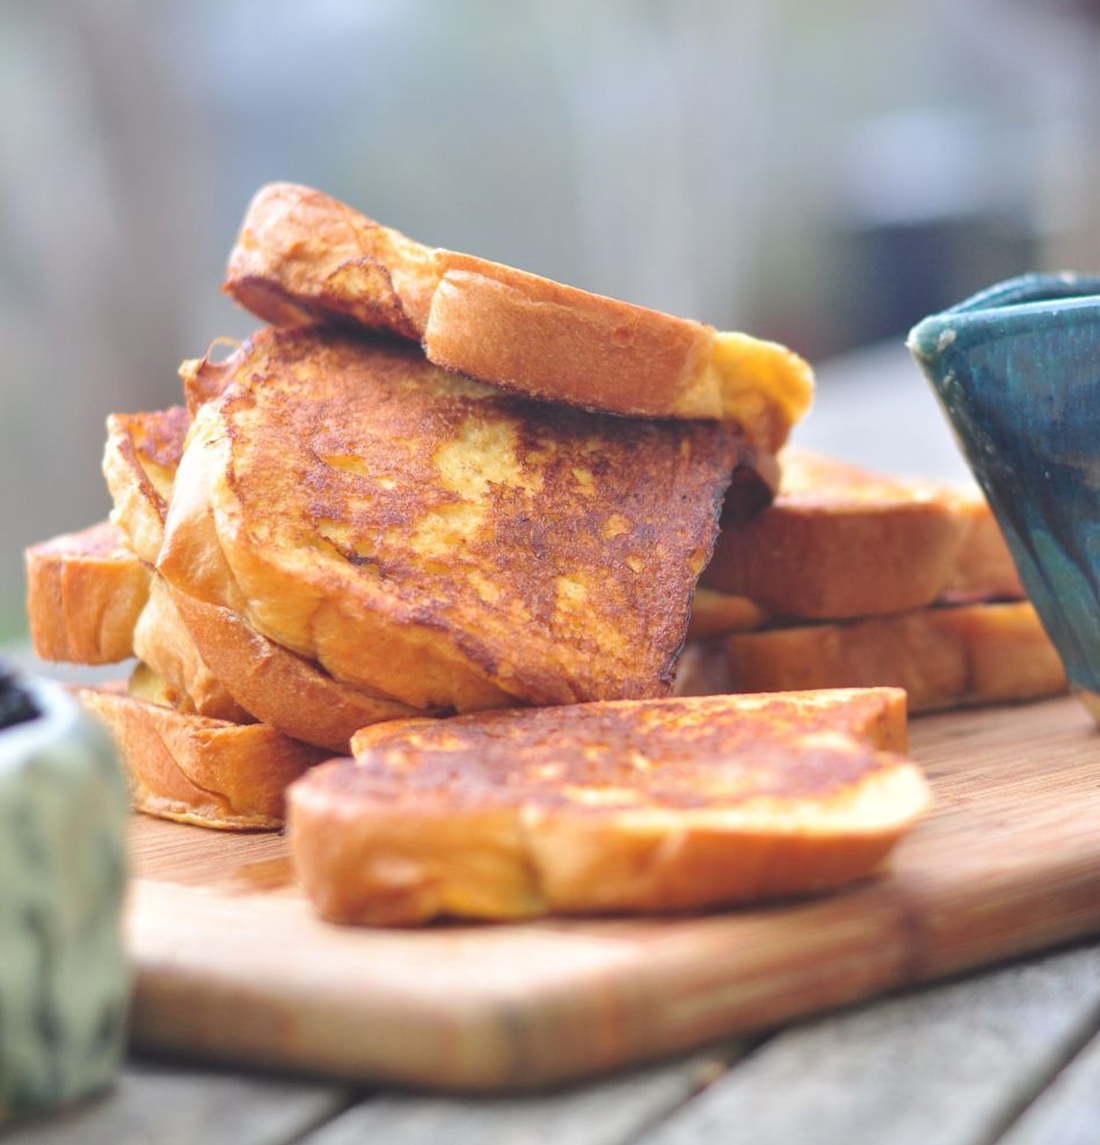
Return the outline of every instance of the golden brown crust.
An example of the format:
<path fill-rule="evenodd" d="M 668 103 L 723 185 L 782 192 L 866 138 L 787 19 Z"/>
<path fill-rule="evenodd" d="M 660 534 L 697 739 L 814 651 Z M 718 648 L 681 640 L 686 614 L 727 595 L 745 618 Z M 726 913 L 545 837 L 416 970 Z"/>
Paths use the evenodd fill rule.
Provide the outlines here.
<path fill-rule="evenodd" d="M 217 338 L 210 345 L 202 358 L 185 360 L 180 365 L 178 373 L 183 386 L 186 407 L 189 418 L 193 418 L 199 408 L 208 401 L 216 399 L 223 391 L 232 374 L 232 356 L 239 347 L 239 343 L 229 338 Z M 226 351 L 222 360 L 215 360 L 214 355 L 217 350 Z M 178 465 L 179 455 L 174 462 Z"/>
<path fill-rule="evenodd" d="M 441 274 L 424 335 L 424 348 L 431 362 L 538 398 L 598 409 L 648 416 L 668 416 L 708 363 L 715 332 L 710 327 L 589 293 L 501 265 L 447 251 L 437 251 L 436 264 Z M 716 416 L 704 408 L 696 416 Z"/>
<path fill-rule="evenodd" d="M 243 348 L 234 380 L 220 400 L 202 407 L 177 477 L 159 569 L 179 590 L 201 601 L 230 607 L 268 637 L 317 662 L 337 678 L 420 707 L 488 708 L 517 700 L 542 703 L 661 694 L 686 627 L 689 593 L 709 551 L 722 494 L 739 453 L 739 434 L 715 423 L 639 421 L 555 410 L 444 374 L 413 349 L 313 330 L 268 331 Z"/>
<path fill-rule="evenodd" d="M 1014 570 L 989 510 L 977 492 L 968 495 L 931 482 L 888 477 L 803 451 L 787 450 L 781 457 L 783 476 L 777 500 L 751 521 L 724 522 L 711 562 L 702 577 L 705 586 L 748 599 L 770 614 L 807 619 L 843 619 L 904 611 L 926 606 L 943 595 L 976 598 L 1019 594 Z"/>
<path fill-rule="evenodd" d="M 107 689 L 78 689 L 78 695 L 85 707 L 105 723 L 127 768 L 135 808 L 152 815 L 202 826 L 226 829 L 276 829 L 282 826 L 285 788 L 324 757 L 324 753 L 289 739 L 263 724 L 240 725 L 173 710 Z"/>
<path fill-rule="evenodd" d="M 155 562 L 163 537 L 163 526 L 167 508 L 167 499 L 189 427 L 189 415 L 184 407 L 171 407 L 166 410 L 131 414 L 112 414 L 107 421 L 108 436 L 103 459 L 103 470 L 114 505 L 111 521 L 119 527 L 133 551 L 149 565 Z"/>
<path fill-rule="evenodd" d="M 337 315 L 419 341 L 438 277 L 429 250 L 320 192 L 294 184 L 278 183 L 262 187 L 249 204 L 238 239 L 230 256 L 223 289 L 244 307 L 275 325 L 300 325 Z"/>
<path fill-rule="evenodd" d="M 739 420 L 754 442 L 771 452 L 781 445 L 792 423 L 805 413 L 813 390 L 808 365 L 786 348 L 740 335 L 717 335 L 713 327 L 586 292 L 482 259 L 422 246 L 316 191 L 285 183 L 262 188 L 250 205 L 229 262 L 224 289 L 249 310 L 277 324 L 288 326 L 338 317 L 421 341 L 430 361 L 493 385 L 541 398 L 624 415 Z"/>
<path fill-rule="evenodd" d="M 409 707 L 336 681 L 322 670 L 263 637 L 236 615 L 173 592 L 157 578 L 152 599 L 136 631 L 136 654 L 170 684 L 175 705 L 182 710 L 237 722 L 259 719 L 291 737 L 334 750 L 345 750 L 351 734 L 358 728 L 379 720 L 409 715 Z M 189 423 L 187 411 L 175 409 L 145 414 L 112 416 L 105 464 L 116 501 L 116 512 L 153 561 L 160 554 L 168 493 L 174 481 Z M 213 363 L 208 357 L 184 363 L 181 369 L 189 409 L 196 410 L 219 395 L 228 383 L 232 365 Z"/>
<path fill-rule="evenodd" d="M 168 684 L 173 708 L 185 713 L 193 713 L 235 723 L 254 723 L 253 716 L 233 696 L 220 677 L 211 668 L 195 642 L 177 607 L 171 590 L 159 576 L 153 575 L 150 585 L 149 598 L 135 627 L 133 637 L 134 654 Z"/>
<path fill-rule="evenodd" d="M 1033 699 L 1062 692 L 1067 685 L 1061 661 L 1028 601 L 933 608 L 845 623 L 788 627 L 730 635 L 722 641 L 728 661 L 725 680 L 687 674 L 677 683 L 680 689 L 709 687 L 724 691 L 768 692 L 779 689 L 889 685 L 907 689 L 911 711 L 920 712 L 960 706 Z"/>
<path fill-rule="evenodd" d="M 242 706 L 256 718 L 295 739 L 336 752 L 346 752 L 354 731 L 379 721 L 402 718 L 415 714 L 413 709 L 392 700 L 374 696 L 335 680 L 316 665 L 265 638 L 229 609 L 201 602 L 170 589 L 176 608 L 203 660 Z"/>
<path fill-rule="evenodd" d="M 295 862 L 304 888 L 320 913 L 334 921 L 389 925 L 423 922 L 438 915 L 504 918 L 541 914 L 688 909 L 823 889 L 867 874 L 927 806 L 927 788 L 917 769 L 892 752 L 905 748 L 904 694 L 887 690 L 593 704 L 579 707 L 485 713 L 443 721 L 407 720 L 363 730 L 353 741 L 357 759 L 330 763 L 291 788 L 288 825 Z"/>
<path fill-rule="evenodd" d="M 956 510 L 964 525 L 964 534 L 953 575 L 941 594 L 942 600 L 958 603 L 996 598 L 1009 600 L 1024 599 L 1025 593 L 1013 560 L 995 517 L 985 500 L 975 490 L 973 494 L 964 494 L 956 497 Z"/>
<path fill-rule="evenodd" d="M 149 572 L 125 546 L 120 530 L 106 522 L 29 547 L 25 553 L 27 584 L 27 613 L 34 652 L 43 659 L 94 665 L 118 662 L 133 656 L 133 630 L 149 594 Z"/>

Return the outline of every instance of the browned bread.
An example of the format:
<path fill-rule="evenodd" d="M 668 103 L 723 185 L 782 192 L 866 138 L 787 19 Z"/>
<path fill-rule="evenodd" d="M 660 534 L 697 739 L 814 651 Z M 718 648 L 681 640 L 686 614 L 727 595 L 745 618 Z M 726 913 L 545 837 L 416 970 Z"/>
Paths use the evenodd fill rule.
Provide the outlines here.
<path fill-rule="evenodd" d="M 149 599 L 135 626 L 133 637 L 134 654 L 165 682 L 169 690 L 168 702 L 180 712 L 198 714 L 235 723 L 253 722 L 253 717 L 233 696 L 220 677 L 211 669 L 192 638 L 169 588 L 160 577 L 154 575 L 150 584 Z"/>
<path fill-rule="evenodd" d="M 25 554 L 27 582 L 27 613 L 34 652 L 43 659 L 96 665 L 123 661 L 133 655 L 133 630 L 149 594 L 149 573 L 125 546 L 120 530 L 106 522 L 29 547 Z"/>
<path fill-rule="evenodd" d="M 237 722 L 254 717 L 293 738 L 336 751 L 345 751 L 352 732 L 368 723 L 410 715 L 410 707 L 336 680 L 314 664 L 261 636 L 247 622 L 227 609 L 194 600 L 154 579 L 154 596 L 136 632 L 137 654 L 171 684 L 175 707 Z M 189 422 L 185 410 L 177 409 L 111 417 L 104 466 L 115 503 L 115 517 L 150 560 L 156 560 L 163 542 L 163 524 Z M 205 360 L 184 363 L 183 374 L 189 409 L 219 395 L 227 381 L 224 368 Z"/>
<path fill-rule="evenodd" d="M 241 725 L 177 711 L 112 689 L 78 689 L 79 700 L 106 725 L 127 768 L 134 805 L 139 810 L 161 817 L 208 827 L 232 829 L 274 829 L 283 825 L 284 791 L 291 782 L 324 757 L 324 753 L 290 739 L 261 724 Z"/>
<path fill-rule="evenodd" d="M 260 317 L 285 326 L 335 317 L 421 341 L 429 360 L 480 380 L 543 399 L 636 416 L 732 419 L 741 423 L 754 443 L 769 451 L 780 447 L 791 425 L 806 412 L 813 391 L 808 364 L 783 347 L 564 286 L 541 277 L 462 254 L 427 248 L 310 188 L 281 183 L 263 187 L 250 204 L 227 268 L 225 290 Z"/>
<path fill-rule="evenodd" d="M 174 604 L 205 664 L 224 684 L 238 702 L 256 718 L 291 737 L 336 752 L 346 752 L 353 732 L 367 725 L 414 714 L 414 709 L 395 701 L 371 695 L 357 688 L 334 679 L 316 664 L 267 639 L 231 610 L 199 601 L 170 589 Z"/>
<path fill-rule="evenodd" d="M 788 449 L 781 456 L 782 477 L 777 500 L 751 521 L 725 522 L 702 582 L 713 589 L 747 598 L 767 613 L 807 619 L 842 619 L 921 608 L 942 597 L 959 600 L 1023 596 L 1011 558 L 990 512 L 977 490 L 968 493 L 930 482 L 888 477 L 803 451 Z"/>
<path fill-rule="evenodd" d="M 499 919 L 558 913 L 682 910 L 822 890 L 868 875 L 928 804 L 928 789 L 918 769 L 893 752 L 905 749 L 905 698 L 897 690 L 878 690 L 593 704 L 576 707 L 483 713 L 441 721 L 403 721 L 364 730 L 353 741 L 356 759 L 330 762 L 291 787 L 287 826 L 300 881 L 324 917 L 347 924 L 405 925 L 443 916 Z"/>
<path fill-rule="evenodd" d="M 168 498 L 190 421 L 187 411 L 182 407 L 172 407 L 166 410 L 129 414 L 113 414 L 107 419 L 108 435 L 103 462 L 103 470 L 114 505 L 112 520 L 122 531 L 131 549 L 146 563 L 153 564 L 159 552 Z"/>
<path fill-rule="evenodd" d="M 719 504 L 744 440 L 735 428 L 717 423 L 611 418 L 530 402 L 437 370 L 413 347 L 310 329 L 262 331 L 239 351 L 228 388 L 199 409 L 174 486 L 158 569 L 181 593 L 231 609 L 267 637 L 320 664 L 336 678 L 417 707 L 483 708 L 521 701 L 542 704 L 663 694 L 669 689 L 673 663 L 685 630 L 690 594 L 711 547 Z"/>
<path fill-rule="evenodd" d="M 781 689 L 889 685 L 907 690 L 911 712 L 921 712 L 958 706 L 1032 699 L 1059 693 L 1067 686 L 1061 662 L 1029 602 L 1007 602 L 932 608 L 842 623 L 782 627 L 730 635 L 714 644 L 688 647 L 678 669 L 677 692 L 684 695 L 729 692 L 766 692 Z"/>
<path fill-rule="evenodd" d="M 953 574 L 939 597 L 946 602 L 960 603 L 993 599 L 1022 599 L 1025 595 L 1018 573 L 996 519 L 984 498 L 976 488 L 966 493 L 956 493 L 954 507 L 964 526 L 963 538 Z"/>

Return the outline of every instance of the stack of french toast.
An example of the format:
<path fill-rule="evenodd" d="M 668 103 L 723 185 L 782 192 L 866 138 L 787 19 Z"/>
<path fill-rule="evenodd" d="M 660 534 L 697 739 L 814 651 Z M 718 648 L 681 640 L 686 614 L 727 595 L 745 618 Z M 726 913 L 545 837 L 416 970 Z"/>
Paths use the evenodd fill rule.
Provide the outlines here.
<path fill-rule="evenodd" d="M 889 477 L 789 446 L 780 456 L 780 490 L 773 503 L 745 521 L 727 512 L 714 553 L 695 598 L 688 644 L 680 665 L 676 689 L 681 695 L 839 686 L 893 685 L 906 689 L 910 712 L 1038 698 L 1058 693 L 1067 687 L 1063 666 L 1025 593 L 992 512 L 976 487 L 957 488 L 924 480 Z"/>
<path fill-rule="evenodd" d="M 42 658 L 92 664 L 138 661 L 127 682 L 79 693 L 115 736 L 138 810 L 206 827 L 288 830 L 301 883 L 323 916 L 342 922 L 403 925 L 442 916 L 487 918 L 696 908 L 823 890 L 868 875 L 928 806 L 928 786 L 905 753 L 906 697 L 892 676 L 838 671 L 820 634 L 792 654 L 766 644 L 862 623 L 965 615 L 938 603 L 1022 595 L 980 502 L 880 482 L 780 449 L 812 398 L 810 368 L 785 347 L 586 293 L 495 263 L 420 244 L 309 188 L 275 183 L 253 199 L 229 260 L 225 291 L 269 325 L 244 342 L 182 364 L 182 403 L 163 410 L 110 416 L 103 468 L 114 506 L 110 520 L 28 550 L 28 607 L 34 646 Z M 947 684 L 925 666 L 918 706 L 1039 694 L 1061 684 L 1052 671 L 1006 687 L 983 684 L 971 669 Z M 1026 604 L 982 605 L 990 624 L 1029 633 L 1012 655 L 1049 656 Z M 671 695 L 695 593 L 696 608 L 681 689 L 718 695 Z"/>

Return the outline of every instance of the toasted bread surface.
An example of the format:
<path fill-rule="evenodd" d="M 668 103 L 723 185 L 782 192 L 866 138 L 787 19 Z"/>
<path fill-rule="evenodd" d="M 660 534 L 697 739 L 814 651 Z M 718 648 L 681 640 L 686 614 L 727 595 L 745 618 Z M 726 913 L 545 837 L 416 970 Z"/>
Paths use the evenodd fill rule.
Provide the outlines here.
<path fill-rule="evenodd" d="M 976 489 L 955 494 L 954 508 L 964 526 L 964 535 L 952 576 L 939 598 L 947 602 L 960 603 L 992 599 L 1019 600 L 1026 595 L 1013 560 L 997 521 L 984 497 Z"/>
<path fill-rule="evenodd" d="M 123 536 L 115 526 L 105 522 L 74 533 L 62 535 L 28 548 L 25 554 L 27 582 L 27 613 L 34 652 L 43 659 L 93 665 L 119 662 L 133 656 L 133 631 L 149 593 L 149 572 L 125 545 Z"/>
<path fill-rule="evenodd" d="M 414 707 L 482 708 L 515 702 L 554 703 L 663 694 L 686 626 L 689 596 L 712 545 L 718 508 L 743 439 L 733 427 L 703 422 L 640 421 L 588 414 L 526 401 L 439 371 L 412 348 L 309 329 L 262 332 L 240 351 L 232 382 L 220 399 L 201 407 L 177 476 L 158 568 L 182 593 L 238 612 L 261 633 L 321 665 L 337 679 L 372 688 Z"/>
<path fill-rule="evenodd" d="M 354 731 L 379 721 L 402 718 L 417 714 L 413 708 L 332 679 L 322 668 L 257 633 L 245 620 L 227 608 L 199 601 L 169 588 L 175 608 L 204 662 L 245 710 L 285 735 L 334 752 L 346 752 Z"/>
<path fill-rule="evenodd" d="M 913 713 L 968 705 L 1024 700 L 1057 694 L 1067 687 L 1064 670 L 1030 603 L 1021 601 L 929 608 L 899 615 L 876 617 L 839 624 L 804 625 L 733 634 L 722 639 L 727 661 L 726 680 L 685 672 L 678 683 L 679 689 L 755 692 L 802 688 L 890 685 L 906 689 Z"/>
<path fill-rule="evenodd" d="M 431 250 L 318 191 L 284 182 L 263 186 L 251 201 L 227 266 L 224 288 L 242 306 L 275 325 L 307 324 L 337 314 L 367 326 L 419 340 L 427 323 L 431 299 L 439 278 Z"/>
<path fill-rule="evenodd" d="M 422 341 L 429 360 L 480 380 L 543 399 L 633 416 L 733 419 L 742 424 L 754 442 L 771 451 L 780 447 L 792 423 L 804 414 L 812 396 L 812 374 L 807 364 L 786 348 L 741 334 L 719 334 L 711 327 L 565 286 L 538 276 L 467 255 L 425 247 L 312 189 L 283 183 L 263 187 L 250 204 L 227 268 L 224 289 L 249 310 L 277 324 L 290 325 L 334 316 Z"/>
<path fill-rule="evenodd" d="M 105 723 L 126 766 L 135 808 L 155 816 L 208 827 L 231 829 L 277 829 L 283 822 L 284 793 L 287 785 L 324 757 L 324 753 L 285 737 L 263 724 L 241 725 L 182 712 L 109 689 L 83 689 L 77 693 L 84 706 Z"/>
<path fill-rule="evenodd" d="M 788 448 L 781 457 L 782 476 L 777 500 L 751 521 L 724 522 L 712 560 L 702 579 L 707 586 L 737 596 L 744 596 L 769 613 L 805 619 L 842 619 L 918 609 L 944 596 L 980 598 L 1019 594 L 1019 580 L 990 512 L 977 490 L 965 492 L 927 481 L 888 477 L 811 453 Z"/>
<path fill-rule="evenodd" d="M 134 629 L 133 642 L 135 655 L 167 683 L 170 693 L 172 706 L 185 713 L 194 713 L 235 723 L 254 723 L 254 718 L 233 696 L 220 677 L 212 671 L 192 637 L 177 607 L 171 588 L 155 574 L 151 580 L 148 600 Z"/>
<path fill-rule="evenodd" d="M 159 411 L 112 415 L 107 419 L 108 436 L 103 459 L 103 470 L 114 505 L 111 520 L 122 532 L 133 551 L 148 564 L 154 563 L 160 550 L 168 499 L 190 422 L 187 410 L 178 406 Z"/>
<path fill-rule="evenodd" d="M 928 790 L 918 770 L 895 753 L 905 747 L 905 697 L 896 689 L 594 704 L 561 708 L 482 713 L 441 721 L 401 721 L 364 730 L 352 740 L 357 759 L 330 763 L 291 788 L 287 826 L 302 884 L 321 914 L 337 921 L 388 925 L 422 922 L 438 915 L 506 918 L 548 913 L 677 910 L 818 890 L 866 875 L 927 806 Z"/>
<path fill-rule="evenodd" d="M 170 683 L 175 707 L 241 723 L 255 718 L 293 738 L 342 752 L 355 729 L 377 721 L 409 715 L 413 709 L 385 697 L 332 679 L 325 671 L 260 635 L 239 616 L 168 588 L 157 576 L 156 592 L 137 629 L 137 655 Z M 163 523 L 189 423 L 185 410 L 175 408 L 146 414 L 111 416 L 105 464 L 120 523 L 128 526 L 130 538 L 155 562 L 163 542 Z M 189 408 L 196 410 L 219 395 L 227 383 L 226 367 L 203 359 L 184 363 L 182 370 Z"/>

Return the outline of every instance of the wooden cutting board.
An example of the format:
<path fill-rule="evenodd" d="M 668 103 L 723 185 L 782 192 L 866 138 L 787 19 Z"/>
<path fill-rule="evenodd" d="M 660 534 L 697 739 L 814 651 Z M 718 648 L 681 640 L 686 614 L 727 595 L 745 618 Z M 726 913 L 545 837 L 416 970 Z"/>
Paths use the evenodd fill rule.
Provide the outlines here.
<path fill-rule="evenodd" d="M 765 909 L 656 920 L 560 920 L 523 925 L 443 926 L 407 932 L 342 929 L 317 921 L 294 888 L 284 841 L 277 835 L 231 835 L 135 817 L 136 879 L 127 920 L 136 970 L 134 1037 L 138 1046 L 343 1077 L 450 1088 L 494 1090 L 540 1085 L 667 1053 L 1062 941 L 1100 929 L 1100 734 L 1074 700 L 1064 699 L 1026 706 L 913 720 L 911 749 L 933 780 L 937 809 L 899 848 L 887 873 L 832 897 Z"/>

